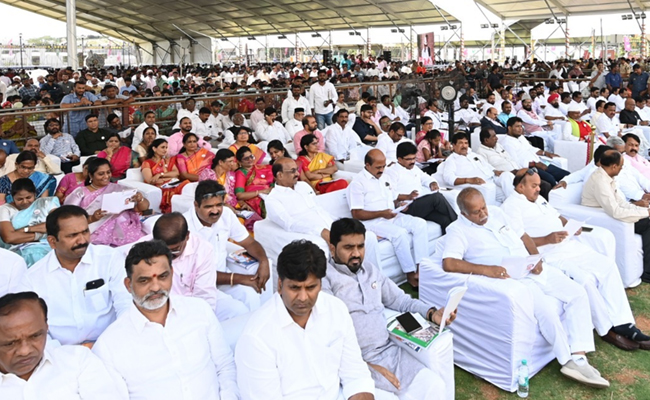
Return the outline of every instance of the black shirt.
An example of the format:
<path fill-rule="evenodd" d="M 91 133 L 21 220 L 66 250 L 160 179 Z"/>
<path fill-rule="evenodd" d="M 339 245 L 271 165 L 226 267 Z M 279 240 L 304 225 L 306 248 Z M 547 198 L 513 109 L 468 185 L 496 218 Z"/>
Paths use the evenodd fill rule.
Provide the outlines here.
<path fill-rule="evenodd" d="M 366 136 L 370 135 L 371 136 L 376 137 L 376 132 L 373 125 L 365 122 L 359 117 L 357 117 L 353 126 L 353 129 L 361 139 L 364 143 L 368 144 L 373 143 L 365 140 Z"/>
<path fill-rule="evenodd" d="M 492 89 L 493 89 L 500 84 L 503 77 L 501 74 L 495 73 L 490 73 L 487 78 L 488 83 Z"/>
<path fill-rule="evenodd" d="M 620 122 L 624 124 L 637 125 L 639 121 L 643 120 L 642 119 L 636 111 L 629 111 L 625 109 L 620 112 L 619 118 Z"/>
<path fill-rule="evenodd" d="M 106 129 L 100 128 L 94 133 L 87 129 L 85 129 L 79 132 L 75 140 L 80 150 L 82 156 L 88 156 L 95 155 L 95 151 L 101 151 L 106 149 L 106 139 L 110 133 Z"/>

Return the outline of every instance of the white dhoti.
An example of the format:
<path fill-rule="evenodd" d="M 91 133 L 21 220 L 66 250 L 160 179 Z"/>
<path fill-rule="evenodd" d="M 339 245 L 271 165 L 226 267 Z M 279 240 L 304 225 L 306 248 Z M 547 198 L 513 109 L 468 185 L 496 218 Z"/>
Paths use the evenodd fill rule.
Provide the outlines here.
<path fill-rule="evenodd" d="M 408 273 L 416 271 L 416 265 L 420 263 L 425 257 L 428 257 L 428 237 L 426 221 L 422 219 L 405 214 L 399 213 L 397 216 L 391 219 L 378 218 L 366 221 L 362 221 L 368 230 L 372 231 L 379 237 L 388 239 L 392 245 L 403 272 Z M 413 254 L 411 251 L 411 244 L 413 247 Z"/>
<path fill-rule="evenodd" d="M 248 313 L 249 311 L 248 307 L 242 302 L 236 299 L 220 290 L 217 290 L 217 294 L 216 305 L 215 313 L 217 318 L 221 323 L 229 319 Z"/>
<path fill-rule="evenodd" d="M 634 318 L 627 298 L 619 271 L 614 260 L 608 257 L 604 257 L 586 245 L 575 240 L 569 241 L 553 248 L 547 252 L 543 251 L 545 246 L 540 247 L 540 251 L 544 256 L 545 261 L 549 263 L 552 268 L 557 268 L 563 271 L 576 282 L 582 285 L 587 293 L 589 300 L 593 324 L 600 336 L 605 335 L 612 327 L 624 324 L 634 323 Z"/>
<path fill-rule="evenodd" d="M 589 311 L 589 299 L 581 285 L 573 281 L 556 268 L 544 264 L 544 271 L 539 275 L 532 275 L 519 281 L 528 287 L 533 297 L 534 313 L 541 333 L 547 342 L 552 345 L 554 354 L 558 361 L 563 365 L 571 359 L 571 354 L 578 352 L 590 352 L 595 350 L 592 329 L 592 321 Z M 562 302 L 565 315 L 563 323 L 557 313 L 556 306 L 550 298 L 554 298 Z"/>
<path fill-rule="evenodd" d="M 601 227 L 594 227 L 586 224 L 584 225 L 594 229 L 590 232 L 583 232 L 579 235 L 573 237 L 573 239 L 590 247 L 590 248 L 598 253 L 615 260 L 616 256 L 616 240 L 611 231 Z"/>
<path fill-rule="evenodd" d="M 400 347 L 404 348 L 426 367 L 418 372 L 412 382 L 408 387 L 401 390 L 397 395 L 376 388 L 375 398 L 378 400 L 384 399 L 389 400 L 397 399 L 402 400 L 453 400 L 455 396 L 454 365 L 453 360 L 453 336 L 449 330 L 436 339 L 429 348 L 423 351 L 416 353 L 401 342 L 395 341 Z"/>

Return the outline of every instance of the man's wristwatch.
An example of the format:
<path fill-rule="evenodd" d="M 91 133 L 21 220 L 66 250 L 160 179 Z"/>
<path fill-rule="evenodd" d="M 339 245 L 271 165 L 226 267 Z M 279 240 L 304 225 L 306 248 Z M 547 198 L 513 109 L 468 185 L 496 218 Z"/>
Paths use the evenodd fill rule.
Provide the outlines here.
<path fill-rule="evenodd" d="M 29 233 L 29 227 L 25 227 L 24 229 L 24 233 Z"/>

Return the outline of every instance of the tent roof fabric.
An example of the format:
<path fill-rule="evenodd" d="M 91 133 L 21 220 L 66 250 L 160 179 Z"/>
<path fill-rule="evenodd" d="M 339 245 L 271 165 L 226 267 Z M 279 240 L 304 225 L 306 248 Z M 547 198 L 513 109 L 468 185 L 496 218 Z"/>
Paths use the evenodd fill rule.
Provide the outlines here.
<path fill-rule="evenodd" d="M 175 39 L 183 35 L 174 24 L 194 38 L 201 37 L 196 32 L 215 38 L 226 37 L 325 31 L 329 30 L 362 29 L 369 27 L 389 27 L 444 23 L 446 18 L 451 24 L 458 20 L 440 8 L 440 12 L 429 0 L 190 0 L 77 0 L 77 25 L 117 38 L 141 43 Z M 4 3 L 63 21 L 67 20 L 65 0 L 0 0 Z"/>
<path fill-rule="evenodd" d="M 560 18 L 566 15 L 597 14 L 616 13 L 631 13 L 630 6 L 627 0 L 528 0 L 524 1 L 500 0 L 474 0 L 479 4 L 483 6 L 497 16 L 503 19 L 520 19 L 543 18 L 552 17 L 554 13 L 556 17 Z M 638 0 L 630 0 L 635 12 L 644 11 L 650 3 L 650 1 Z M 550 12 L 549 6 L 554 11 Z"/>

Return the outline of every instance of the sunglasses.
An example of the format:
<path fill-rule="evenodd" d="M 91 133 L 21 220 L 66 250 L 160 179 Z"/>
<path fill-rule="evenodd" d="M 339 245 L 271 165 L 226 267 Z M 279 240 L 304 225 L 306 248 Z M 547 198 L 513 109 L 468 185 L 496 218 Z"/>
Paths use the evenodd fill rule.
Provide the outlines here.
<path fill-rule="evenodd" d="M 225 196 L 227 192 L 224 190 L 220 191 L 211 193 L 207 193 L 202 196 L 202 199 L 208 199 L 214 197 L 218 197 Z M 173 252 L 172 253 L 173 255 Z"/>
<path fill-rule="evenodd" d="M 249 155 L 251 156 L 242 157 L 242 161 L 254 160 L 255 158 L 255 156 L 253 155 Z"/>

